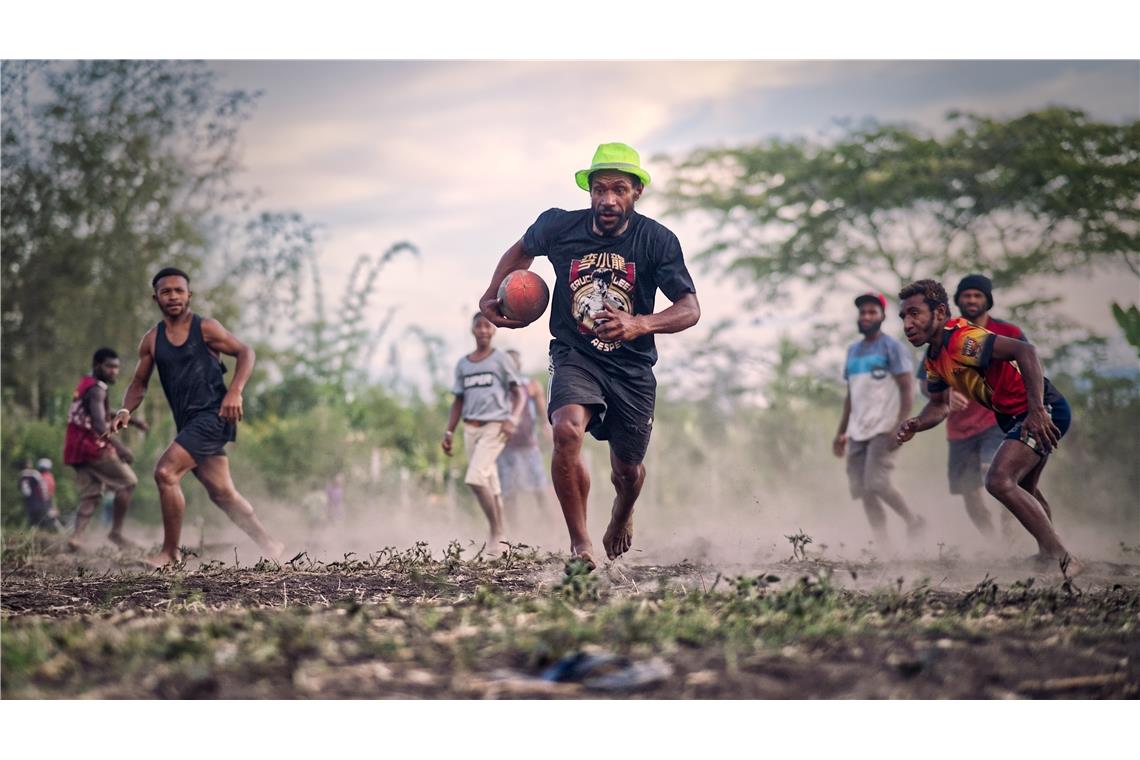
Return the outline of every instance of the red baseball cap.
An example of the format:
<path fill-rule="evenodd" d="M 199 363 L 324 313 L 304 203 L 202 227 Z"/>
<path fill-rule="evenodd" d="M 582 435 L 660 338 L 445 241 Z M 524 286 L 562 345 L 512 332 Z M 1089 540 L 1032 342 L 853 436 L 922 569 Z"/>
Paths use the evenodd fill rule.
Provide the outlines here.
<path fill-rule="evenodd" d="M 873 301 L 878 303 L 885 313 L 887 306 L 887 299 L 883 294 L 870 291 L 860 295 L 855 298 L 854 303 L 857 307 L 867 301 Z"/>

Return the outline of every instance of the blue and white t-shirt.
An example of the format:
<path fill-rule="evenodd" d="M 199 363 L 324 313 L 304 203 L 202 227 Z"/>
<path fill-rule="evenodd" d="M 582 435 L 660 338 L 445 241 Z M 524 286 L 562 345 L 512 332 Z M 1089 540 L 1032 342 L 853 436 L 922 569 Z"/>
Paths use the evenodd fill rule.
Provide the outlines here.
<path fill-rule="evenodd" d="M 912 361 L 909 353 L 899 341 L 881 333 L 870 343 L 861 339 L 848 348 L 843 377 L 848 383 L 851 402 L 851 411 L 846 432 L 850 440 L 859 441 L 868 440 L 879 434 L 892 432 L 897 424 L 900 405 L 900 394 L 895 375 L 912 373 Z"/>

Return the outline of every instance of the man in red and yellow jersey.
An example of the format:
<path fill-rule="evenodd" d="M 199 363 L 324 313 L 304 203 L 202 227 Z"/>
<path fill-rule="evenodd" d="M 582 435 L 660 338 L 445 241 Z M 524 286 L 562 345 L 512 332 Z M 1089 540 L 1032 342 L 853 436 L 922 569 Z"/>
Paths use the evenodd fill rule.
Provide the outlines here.
<path fill-rule="evenodd" d="M 952 388 L 949 392 L 949 415 L 946 420 L 948 448 L 948 480 L 950 493 L 962 496 L 968 518 L 983 535 L 993 535 L 994 530 L 983 494 L 984 476 L 1006 435 L 998 424 L 993 411 Z M 969 274 L 961 279 L 953 296 L 953 302 L 958 308 L 960 316 L 992 333 L 1020 340 L 1029 340 L 1018 326 L 992 316 L 990 312 L 994 305 L 993 286 L 989 278 L 980 274 Z M 919 365 L 919 386 L 925 396 L 927 382 L 925 367 Z M 1004 511 L 1002 523 L 1003 532 L 1008 532 L 1012 526 L 1012 516 Z"/>
<path fill-rule="evenodd" d="M 1085 568 L 1067 551 L 1052 524 L 1051 512 L 1037 485 L 1048 457 L 1070 425 L 1071 415 L 1067 401 L 1046 379 L 1035 349 L 1030 343 L 994 334 L 962 318 L 950 318 L 949 300 L 943 285 L 933 280 L 921 280 L 904 287 L 899 295 L 905 335 L 913 346 L 928 345 L 925 361 L 929 401 L 918 416 L 902 422 L 896 436 L 900 444 L 910 440 L 916 433 L 937 426 L 948 414 L 951 388 L 993 411 L 1006 436 L 991 464 L 985 480 L 986 489 L 1014 515 L 1039 543 L 1039 558 L 1059 561 L 1063 574 L 1073 576 Z"/>

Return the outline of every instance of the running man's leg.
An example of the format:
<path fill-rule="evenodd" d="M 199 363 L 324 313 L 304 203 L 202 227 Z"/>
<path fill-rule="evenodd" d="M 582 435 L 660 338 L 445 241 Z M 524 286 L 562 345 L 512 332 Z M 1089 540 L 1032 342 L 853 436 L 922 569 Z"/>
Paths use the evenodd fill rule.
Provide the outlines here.
<path fill-rule="evenodd" d="M 1051 508 L 1039 488 L 1038 483 L 1047 458 L 1042 458 L 1034 469 L 1019 482 L 1019 487 L 1032 494 L 1041 505 L 1049 519 L 1052 523 Z M 1014 518 L 1010 511 L 1002 509 L 1003 525 L 1007 538 L 1011 537 L 1014 522 Z M 1051 562 L 1052 558 L 1049 555 L 1039 552 L 1035 559 L 1040 562 Z"/>
<path fill-rule="evenodd" d="M 195 476 L 205 487 L 210 499 L 264 551 L 269 559 L 280 560 L 284 549 L 284 544 L 272 538 L 257 517 L 253 507 L 235 488 L 230 471 L 228 456 L 216 455 L 203 458 L 194 471 Z"/>
<path fill-rule="evenodd" d="M 986 536 L 991 536 L 995 533 L 992 521 L 984 502 L 982 488 L 976 488 L 962 494 L 967 514 L 970 520 L 980 533 Z"/>
<path fill-rule="evenodd" d="M 1036 467 L 1019 482 L 1020 487 L 1034 496 L 1043 508 L 1051 523 L 1052 521 L 1052 515 L 1050 506 L 1039 489 L 1039 483 L 1047 458 L 1041 458 Z"/>
<path fill-rule="evenodd" d="M 1047 448 L 1023 429 L 1023 417 L 1006 430 L 1005 439 L 996 454 L 986 480 L 986 488 L 1006 506 L 1038 542 L 1040 554 L 1060 561 L 1061 570 L 1069 578 L 1085 570 L 1083 563 L 1071 555 L 1061 541 L 1052 524 L 1052 518 L 1047 502 L 1040 498 L 1039 480 L 1050 453 Z M 1067 431 L 1072 417 L 1067 401 L 1059 395 L 1049 400 L 1047 408 L 1062 437 Z"/>
<path fill-rule="evenodd" d="M 610 444 L 611 480 L 615 489 L 615 496 L 611 512 L 611 519 L 603 538 L 603 546 L 609 559 L 613 560 L 628 551 L 632 543 L 633 531 L 632 517 L 635 503 L 641 491 L 647 473 L 643 463 L 651 439 L 656 395 L 656 381 L 652 374 L 639 379 L 611 382 L 607 390 L 608 413 L 606 436 Z"/>
<path fill-rule="evenodd" d="M 499 544 L 504 540 L 505 530 L 501 497 L 497 495 L 487 486 L 468 483 L 470 488 L 476 497 L 481 509 L 488 521 L 489 528 L 488 551 L 493 552 L 499 549 Z"/>
<path fill-rule="evenodd" d="M 967 516 L 978 531 L 984 535 L 992 536 L 994 529 L 983 495 L 983 475 L 997 447 L 987 453 L 982 450 L 988 445 L 986 438 L 987 432 L 964 439 L 948 440 L 948 477 L 951 494 L 962 495 Z"/>
<path fill-rule="evenodd" d="M 81 551 L 84 547 L 81 537 L 102 499 L 102 483 L 88 463 L 74 466 L 77 483 L 79 499 L 75 516 L 72 534 L 67 543 L 67 548 L 72 551 Z"/>
<path fill-rule="evenodd" d="M 196 464 L 190 453 L 177 442 L 172 442 L 157 462 L 154 475 L 159 493 L 163 521 L 164 535 L 162 548 L 159 553 L 145 560 L 152 566 L 157 567 L 181 561 L 180 537 L 185 505 L 185 500 L 180 483 L 185 474 L 195 468 Z"/>
<path fill-rule="evenodd" d="M 126 514 L 129 508 L 135 487 L 133 486 L 115 492 L 114 498 L 111 530 L 108 537 L 113 542 L 121 546 L 133 544 L 123 535 L 122 530 Z"/>
<path fill-rule="evenodd" d="M 506 516 L 510 516 L 514 530 L 518 531 L 523 522 L 521 510 L 522 506 L 520 497 L 523 491 L 521 486 L 520 453 L 519 449 L 504 448 L 495 461 L 497 469 L 500 487 L 500 502 L 502 509 L 503 529 L 505 533 Z"/>
<path fill-rule="evenodd" d="M 116 513 L 117 519 L 108 538 L 120 547 L 134 547 L 133 543 L 124 539 L 121 533 L 123 518 L 137 482 L 137 477 L 128 465 L 116 456 L 111 455 L 85 464 L 76 468 L 80 486 L 81 499 L 75 525 L 76 531 L 75 535 L 69 543 L 69 548 L 76 549 L 80 547 L 78 536 L 86 527 L 101 502 L 104 490 L 115 494 Z"/>
<path fill-rule="evenodd" d="M 847 446 L 846 469 L 852 498 L 861 500 L 876 543 L 886 546 L 889 542 L 886 526 L 886 515 L 877 496 L 868 489 L 865 482 L 868 469 L 869 449 L 870 442 L 849 440 Z"/>
<path fill-rule="evenodd" d="M 137 476 L 131 467 L 121 460 L 115 459 L 113 465 L 108 465 L 108 470 L 114 473 L 115 482 L 110 484 L 114 495 L 111 532 L 107 535 L 110 540 L 121 548 L 137 548 L 136 544 L 123 535 L 123 526 L 138 480 Z"/>
<path fill-rule="evenodd" d="M 869 491 L 864 493 L 861 499 L 866 515 L 876 542 L 885 546 L 890 543 L 886 527 L 886 514 L 877 496 Z"/>
<path fill-rule="evenodd" d="M 923 526 L 924 520 L 909 510 L 901 493 L 889 483 L 876 490 L 877 495 L 903 519 L 911 531 L 916 531 Z"/>
<path fill-rule="evenodd" d="M 501 423 L 492 422 L 478 426 L 464 422 L 464 442 L 469 461 L 465 481 L 476 497 L 488 521 L 489 528 L 488 551 L 498 552 L 505 537 L 501 491 L 497 462 L 505 444 Z"/>
<path fill-rule="evenodd" d="M 890 477 L 898 447 L 890 434 L 880 434 L 871 439 L 868 445 L 864 483 L 867 494 L 880 499 L 902 518 L 908 526 L 908 531 L 913 535 L 922 529 L 925 521 L 910 511 L 902 495 L 891 483 Z"/>
<path fill-rule="evenodd" d="M 997 424 L 988 430 L 978 435 L 981 441 L 979 449 L 980 469 L 980 485 L 978 491 L 980 498 L 984 498 L 984 483 L 991 464 L 998 450 L 1005 439 L 1005 434 Z M 999 521 L 1003 538 L 1008 542 L 1012 540 L 1014 533 L 1015 519 L 1009 511 L 1003 507 L 998 509 Z"/>
<path fill-rule="evenodd" d="M 615 496 L 611 513 L 611 519 L 603 537 L 603 546 L 609 559 L 615 559 L 629 550 L 632 544 L 634 506 L 644 483 L 646 472 L 645 466 L 641 463 L 634 464 L 621 460 L 611 446 L 610 459 L 612 471 L 611 480 L 615 488 Z"/>
<path fill-rule="evenodd" d="M 586 429 L 592 416 L 591 409 L 579 404 L 567 404 L 556 409 L 552 414 L 554 448 L 551 471 L 555 491 L 560 503 L 571 541 L 571 554 L 594 566 L 593 547 L 587 529 L 587 500 L 590 487 L 590 475 L 580 455 Z"/>
<path fill-rule="evenodd" d="M 1036 471 L 1036 475 L 1031 482 L 1035 486 L 1044 463 L 1043 457 L 1026 444 L 1016 440 L 1006 440 L 999 449 L 987 474 L 986 489 L 1005 506 L 1037 541 L 1041 554 L 1058 560 L 1068 555 L 1067 551 L 1053 527 L 1049 513 L 1033 494 L 1020 485 Z"/>

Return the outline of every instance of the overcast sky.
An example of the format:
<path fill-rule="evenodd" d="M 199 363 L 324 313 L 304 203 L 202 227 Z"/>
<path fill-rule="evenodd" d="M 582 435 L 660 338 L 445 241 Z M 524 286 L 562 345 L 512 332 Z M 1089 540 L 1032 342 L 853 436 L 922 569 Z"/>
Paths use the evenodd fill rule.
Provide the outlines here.
<path fill-rule="evenodd" d="M 467 323 L 498 257 L 546 207 L 583 208 L 589 197 L 574 184 L 573 171 L 586 167 L 598 142 L 624 141 L 638 149 L 652 175 L 654 154 L 681 152 L 701 145 L 732 144 L 770 136 L 834 134 L 842 121 L 902 121 L 937 130 L 951 108 L 1005 117 L 1056 104 L 1083 108 L 1095 118 L 1116 122 L 1140 117 L 1140 65 L 1133 62 L 291 62 L 214 62 L 228 86 L 264 91 L 255 115 L 242 131 L 244 183 L 261 191 L 267 208 L 297 211 L 325 228 L 321 252 L 327 297 L 337 296 L 358 253 L 379 253 L 400 239 L 418 245 L 423 257 L 396 262 L 382 275 L 374 312 L 377 323 L 388 306 L 398 306 L 397 331 L 415 323 L 444 337 L 455 357 L 470 345 Z M 1068 312 L 1107 333 L 1116 332 L 1105 305 L 1111 298 L 1133 304 L 1140 299 L 1136 278 L 1107 276 L 1064 283 Z M 739 312 L 740 286 L 694 270 L 707 324 Z M 523 331 L 499 331 L 499 345 L 523 350 L 528 371 L 545 365 L 546 318 Z M 665 219 L 690 254 L 701 248 L 697 223 Z M 660 337 L 663 363 L 683 353 L 686 338 Z M 740 337 L 767 344 L 777 331 L 761 326 Z M 638 208 L 652 217 L 658 210 L 651 186 Z M 827 309 L 842 316 L 851 294 L 837 294 Z M 550 265 L 540 259 L 535 269 L 552 283 Z"/>

